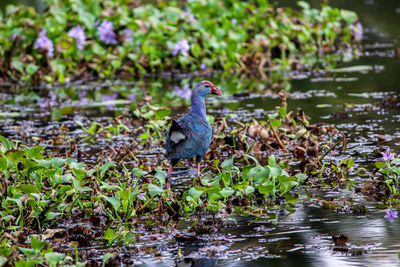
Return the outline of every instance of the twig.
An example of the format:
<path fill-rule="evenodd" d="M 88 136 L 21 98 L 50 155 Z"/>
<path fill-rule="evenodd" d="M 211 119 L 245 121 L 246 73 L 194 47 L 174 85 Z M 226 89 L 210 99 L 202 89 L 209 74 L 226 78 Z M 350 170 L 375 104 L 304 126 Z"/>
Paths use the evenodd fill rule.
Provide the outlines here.
<path fill-rule="evenodd" d="M 246 125 L 240 122 L 235 120 L 236 121 L 232 121 L 235 123 L 244 128 L 245 126 Z"/>
<path fill-rule="evenodd" d="M 287 149 L 280 139 L 277 133 L 271 123 L 269 119 L 268 122 L 275 137 L 280 147 L 285 151 L 287 151 Z"/>
<path fill-rule="evenodd" d="M 341 139 L 335 143 L 326 151 L 321 155 L 318 161 L 321 162 L 324 157 L 331 151 L 339 144 L 343 141 L 344 141 L 345 137 Z"/>
<path fill-rule="evenodd" d="M 136 212 L 136 214 L 142 213 L 140 212 L 143 211 L 151 202 L 154 198 L 156 196 L 154 196 L 147 201 L 139 208 L 138 209 Z"/>

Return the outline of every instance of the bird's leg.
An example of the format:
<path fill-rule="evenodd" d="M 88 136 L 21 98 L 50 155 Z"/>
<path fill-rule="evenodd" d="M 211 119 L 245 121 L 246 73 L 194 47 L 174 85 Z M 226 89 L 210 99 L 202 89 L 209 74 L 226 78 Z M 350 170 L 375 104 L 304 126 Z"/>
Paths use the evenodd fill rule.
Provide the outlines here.
<path fill-rule="evenodd" d="M 200 178 L 200 167 L 201 157 L 197 156 L 196 157 L 197 168 L 196 179 L 197 183 L 199 186 L 203 186 L 203 185 Z"/>
<path fill-rule="evenodd" d="M 173 168 L 178 162 L 180 160 L 172 159 L 171 158 L 170 166 L 168 170 L 168 172 L 166 176 L 166 189 L 170 189 L 171 187 L 171 175 Z"/>
<path fill-rule="evenodd" d="M 171 174 L 173 167 L 173 165 L 171 164 L 168 170 L 168 172 L 166 178 L 166 189 L 170 189 L 171 187 L 171 183 L 170 185 L 171 179 Z"/>
<path fill-rule="evenodd" d="M 201 176 L 200 175 L 200 162 L 198 162 L 197 165 L 197 177 Z"/>

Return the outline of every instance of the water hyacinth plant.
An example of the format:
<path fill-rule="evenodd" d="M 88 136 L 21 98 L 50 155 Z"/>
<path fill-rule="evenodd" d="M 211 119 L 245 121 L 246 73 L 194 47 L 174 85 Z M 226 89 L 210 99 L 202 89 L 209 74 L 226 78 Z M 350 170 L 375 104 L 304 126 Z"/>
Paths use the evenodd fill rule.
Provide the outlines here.
<path fill-rule="evenodd" d="M 113 30 L 113 22 L 110 21 L 106 19 L 102 21 L 102 22 L 98 28 L 99 35 L 99 39 L 106 44 L 117 44 L 117 38 L 116 40 L 117 35 L 116 34 Z"/>
<path fill-rule="evenodd" d="M 362 32 L 356 13 L 323 5 L 322 9 L 313 9 L 305 2 L 299 2 L 299 10 L 283 9 L 264 1 L 256 5 L 252 2 L 237 2 L 233 6 L 229 0 L 216 0 L 208 3 L 201 1 L 188 1 L 182 8 L 175 2 L 165 5 L 157 5 L 151 4 L 133 8 L 128 3 L 115 0 L 107 1 L 108 5 L 101 6 L 99 2 L 89 4 L 84 1 L 66 0 L 68 1 L 47 1 L 49 7 L 43 14 L 37 13 L 32 8 L 9 6 L 0 23 L 0 54 L 2 59 L 12 54 L 11 65 L 0 59 L 0 64 L 7 69 L 9 74 L 3 76 L 10 80 L 29 80 L 53 82 L 64 82 L 67 77 L 73 77 L 80 73 L 77 67 L 84 68 L 88 75 L 108 77 L 121 73 L 140 74 L 170 70 L 187 72 L 199 69 L 205 61 L 209 70 L 244 71 L 255 74 L 253 70 L 263 71 L 291 67 L 295 61 L 296 66 L 312 67 L 317 64 L 319 68 L 329 66 L 341 57 L 340 49 L 349 49 Z M 31 67 L 27 69 L 20 66 L 29 53 L 32 58 Z M 41 60 L 40 50 L 44 50 L 52 68 L 46 69 L 46 63 Z M 76 38 L 76 44 L 64 41 L 67 38 Z M 119 34 L 130 42 L 119 42 Z M 24 20 L 32 21 L 31 26 L 26 27 Z M 134 32 L 135 48 L 131 47 Z M 86 40 L 90 40 L 90 46 L 84 46 Z M 24 42 L 13 42 L 17 37 Z M 83 53 L 85 60 L 81 62 Z"/>
<path fill-rule="evenodd" d="M 399 186 L 400 168 L 400 159 L 395 157 L 395 155 L 391 152 L 389 147 L 387 147 L 386 151 L 381 153 L 382 157 L 382 161 L 375 162 L 375 166 L 377 167 L 377 172 L 376 172 L 378 179 L 381 178 L 390 191 L 394 196 L 398 195 Z"/>
<path fill-rule="evenodd" d="M 386 209 L 386 213 L 384 217 L 384 218 L 388 219 L 391 223 L 393 222 L 395 218 L 398 218 L 398 213 L 397 211 L 390 208 L 388 209 Z"/>
<path fill-rule="evenodd" d="M 46 55 L 50 58 L 54 56 L 54 47 L 53 43 L 47 36 L 47 31 L 48 30 L 44 29 L 40 32 L 39 36 L 40 37 L 36 39 L 34 46 L 35 49 L 43 49 L 47 52 Z"/>
<path fill-rule="evenodd" d="M 191 97 L 191 91 L 190 86 L 189 84 L 185 84 L 182 89 L 179 86 L 175 86 L 175 95 L 176 95 L 186 100 L 189 100 Z"/>
<path fill-rule="evenodd" d="M 84 49 L 83 48 L 83 44 L 85 43 L 85 39 L 86 39 L 84 31 L 81 25 L 79 25 L 74 27 L 68 32 L 68 36 L 76 39 L 76 47 L 80 50 Z"/>
<path fill-rule="evenodd" d="M 395 159 L 394 154 L 391 153 L 389 147 L 386 150 L 386 152 L 383 152 L 381 153 L 383 157 L 383 160 L 384 162 L 391 161 Z"/>
<path fill-rule="evenodd" d="M 176 57 L 179 53 L 180 54 L 185 57 L 189 56 L 188 55 L 188 52 L 190 48 L 190 45 L 186 39 L 182 39 L 173 46 L 173 48 L 172 55 Z"/>

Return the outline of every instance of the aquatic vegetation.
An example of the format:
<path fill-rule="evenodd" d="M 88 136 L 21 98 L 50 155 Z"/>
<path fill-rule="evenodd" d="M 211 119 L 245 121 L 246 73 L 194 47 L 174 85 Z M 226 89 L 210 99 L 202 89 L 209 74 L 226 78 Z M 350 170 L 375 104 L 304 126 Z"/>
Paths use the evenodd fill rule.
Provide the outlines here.
<path fill-rule="evenodd" d="M 390 151 L 389 146 L 384 154 L 383 152 L 381 153 L 383 157 L 383 161 L 390 161 L 394 160 L 394 156 Z"/>
<path fill-rule="evenodd" d="M 44 29 L 40 32 L 40 35 L 38 39 L 36 39 L 34 46 L 35 49 L 43 49 L 47 52 L 46 55 L 50 58 L 54 56 L 54 46 L 52 41 L 46 36 L 48 30 Z"/>
<path fill-rule="evenodd" d="M 188 55 L 188 52 L 190 48 L 190 45 L 186 39 L 182 39 L 173 46 L 173 48 L 172 55 L 176 57 L 179 53 L 180 54 L 185 57 L 189 56 Z"/>
<path fill-rule="evenodd" d="M 384 217 L 387 219 L 392 223 L 396 217 L 397 219 L 398 217 L 398 212 L 396 210 L 390 209 L 386 209 L 386 213 Z"/>
<path fill-rule="evenodd" d="M 375 166 L 378 168 L 376 173 L 377 179 L 374 181 L 377 183 L 383 182 L 390 191 L 394 196 L 398 195 L 399 182 L 400 172 L 400 159 L 395 158 L 394 154 L 391 153 L 389 148 L 387 148 L 386 151 L 381 153 L 383 157 L 383 162 L 381 161 L 375 162 Z"/>
<path fill-rule="evenodd" d="M 116 38 L 117 36 L 115 32 L 113 30 L 113 22 L 110 21 L 106 19 L 102 21 L 102 22 L 97 29 L 99 33 L 99 39 L 106 44 L 116 44 L 118 43 Z"/>
<path fill-rule="evenodd" d="M 340 50 L 349 48 L 362 32 L 357 23 L 357 15 L 351 11 L 334 8 L 324 5 L 319 9 L 311 8 L 307 2 L 299 2 L 300 11 L 278 7 L 265 1 L 247 2 L 233 2 L 229 0 L 197 1 L 188 1 L 182 9 L 177 2 L 154 5 L 150 4 L 138 6 L 115 0 L 104 3 L 93 3 L 79 0 L 57 1 L 46 0 L 48 7 L 43 15 L 28 7 L 16 7 L 9 4 L 0 22 L 0 46 L 2 77 L 9 81 L 61 83 L 90 76 L 102 78 L 174 71 L 189 72 L 201 69 L 213 70 L 240 71 L 247 73 L 259 73 L 262 77 L 271 76 L 271 72 L 275 70 L 282 71 L 290 68 L 297 70 L 304 68 L 324 68 L 341 59 Z M 30 49 L 33 44 L 36 50 Z"/>
<path fill-rule="evenodd" d="M 68 32 L 68 36 L 74 38 L 76 38 L 76 47 L 80 50 L 82 50 L 86 39 L 83 27 L 81 25 L 77 25 Z"/>

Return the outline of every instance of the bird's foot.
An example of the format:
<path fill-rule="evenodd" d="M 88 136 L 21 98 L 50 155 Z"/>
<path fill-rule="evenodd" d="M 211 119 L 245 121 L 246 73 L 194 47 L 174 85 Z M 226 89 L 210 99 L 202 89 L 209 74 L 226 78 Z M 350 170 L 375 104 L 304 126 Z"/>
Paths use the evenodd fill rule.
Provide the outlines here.
<path fill-rule="evenodd" d="M 202 182 L 201 181 L 200 177 L 198 176 L 197 175 L 196 180 L 198 186 L 202 186 L 203 187 L 204 186 Z"/>
<path fill-rule="evenodd" d="M 169 176 L 166 177 L 166 182 L 165 186 L 167 190 L 170 190 L 171 188 L 171 180 Z"/>

